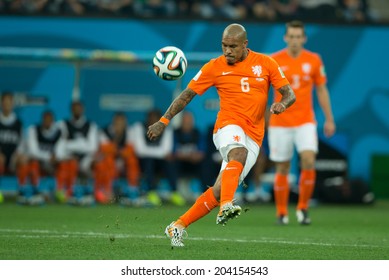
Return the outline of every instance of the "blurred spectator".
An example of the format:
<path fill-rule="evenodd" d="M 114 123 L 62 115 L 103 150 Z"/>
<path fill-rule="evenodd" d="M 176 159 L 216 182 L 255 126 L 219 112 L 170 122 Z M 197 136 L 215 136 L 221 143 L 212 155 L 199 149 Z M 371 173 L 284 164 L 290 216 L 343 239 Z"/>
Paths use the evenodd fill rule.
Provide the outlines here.
<path fill-rule="evenodd" d="M 296 18 L 297 14 L 299 0 L 270 0 L 270 4 L 271 6 L 275 11 L 277 18 L 278 19 L 288 21 L 293 19 Z"/>
<path fill-rule="evenodd" d="M 133 10 L 133 5 L 135 0 L 98 0 L 97 4 L 99 8 L 103 13 L 106 12 L 111 13 L 117 15 L 133 15 L 134 11 Z"/>
<path fill-rule="evenodd" d="M 209 1 L 203 0 L 169 0 L 165 1 L 159 0 L 0 0 L 0 13 L 14 14 L 42 15 L 47 14 L 87 16 L 135 16 L 143 18 L 159 18 L 163 17 L 211 19 L 229 19 L 236 20 L 255 19 L 269 21 L 280 20 L 285 21 L 297 18 L 307 21 L 326 22 L 341 20 L 351 22 L 381 21 L 386 23 L 389 19 L 389 2 L 380 0 L 213 0 Z"/>
<path fill-rule="evenodd" d="M 199 8 L 199 0 L 175 0 L 176 15 L 179 17 L 186 17 L 191 16 L 196 14 Z"/>
<path fill-rule="evenodd" d="M 3 12 L 7 10 L 7 7 L 8 1 L 4 0 L 0 0 L 0 12 Z"/>
<path fill-rule="evenodd" d="M 363 22 L 370 21 L 368 4 L 366 0 L 339 0 L 339 5 L 342 12 L 342 16 L 345 21 L 350 22 Z"/>
<path fill-rule="evenodd" d="M 118 194 L 120 198 L 120 203 L 127 205 L 134 205 L 138 206 L 140 203 L 139 192 L 140 168 L 138 158 L 136 157 L 134 149 L 130 141 L 130 130 L 128 126 L 127 119 L 124 113 L 117 113 L 113 116 L 111 124 L 104 128 L 100 133 L 100 147 L 96 157 L 94 168 L 95 172 L 95 186 L 96 200 L 101 203 L 107 203 L 112 201 L 113 197 L 113 183 L 115 179 L 125 176 L 127 184 L 120 187 Z"/>
<path fill-rule="evenodd" d="M 50 0 L 46 5 L 43 12 L 50 14 L 59 14 L 64 12 L 65 0 Z"/>
<path fill-rule="evenodd" d="M 176 174 L 181 178 L 189 179 L 189 183 L 205 186 L 204 180 L 202 176 L 202 170 L 203 160 L 205 155 L 204 150 L 204 142 L 201 134 L 195 125 L 193 114 L 188 111 L 182 112 L 181 125 L 174 132 L 174 147 L 173 152 L 176 169 Z M 201 191 L 191 188 L 195 192 L 193 197 L 197 198 Z"/>
<path fill-rule="evenodd" d="M 58 152 L 57 156 L 60 161 L 58 170 L 57 197 L 60 201 L 66 200 L 70 203 L 78 205 L 89 205 L 94 202 L 93 189 L 89 183 L 89 180 L 92 176 L 92 162 L 98 147 L 98 132 L 97 125 L 87 119 L 84 114 L 84 105 L 79 101 L 73 101 L 71 105 L 71 115 L 70 119 L 61 122 L 62 137 L 58 145 Z"/>
<path fill-rule="evenodd" d="M 18 180 L 18 189 L 20 202 L 31 203 L 32 204 L 34 195 L 37 193 L 37 190 L 31 187 L 26 186 L 27 182 L 28 172 L 27 157 L 22 153 L 23 139 L 23 127 L 22 123 L 14 111 L 13 96 L 12 92 L 3 92 L 1 96 L 0 128 L 0 176 L 7 174 L 13 175 L 16 173 Z"/>
<path fill-rule="evenodd" d="M 15 0 L 10 3 L 9 8 L 11 11 L 25 13 L 31 14 L 38 13 L 42 12 L 44 10 L 45 6 L 49 1 L 47 0 Z"/>
<path fill-rule="evenodd" d="M 134 7 L 135 14 L 142 17 L 160 17 L 173 16 L 175 13 L 175 4 L 173 0 L 161 1 L 163 0 L 135 0 Z"/>
<path fill-rule="evenodd" d="M 50 14 L 73 14 L 80 15 L 84 14 L 85 10 L 84 6 L 81 0 L 2 0 L 0 3 L 0 9 L 7 13 L 20 14 L 38 14 L 40 15 L 45 13 Z M 83 1 L 89 1 L 85 0 Z"/>
<path fill-rule="evenodd" d="M 299 0 L 299 5 L 298 9 L 300 20 L 310 21 L 329 22 L 334 21 L 338 19 L 337 12 L 337 0 Z"/>
<path fill-rule="evenodd" d="M 132 142 L 134 145 L 135 151 L 140 161 L 141 165 L 142 174 L 148 189 L 148 200 L 154 205 L 159 205 L 163 202 L 157 192 L 157 187 L 161 177 L 166 178 L 169 184 L 170 190 L 167 190 L 167 194 L 164 198 L 176 205 L 184 205 L 185 202 L 181 195 L 177 192 L 177 175 L 175 172 L 174 161 L 172 156 L 173 148 L 173 131 L 171 128 L 167 128 L 159 139 L 155 141 L 150 141 L 147 136 L 147 128 L 152 124 L 159 120 L 162 115 L 160 110 L 154 109 L 147 113 L 146 121 L 144 123 L 138 122 L 134 124 L 131 132 Z M 159 178 L 156 177 L 160 174 Z"/>
<path fill-rule="evenodd" d="M 61 131 L 59 127 L 55 122 L 54 114 L 50 111 L 43 111 L 41 122 L 37 125 L 33 125 L 28 128 L 26 143 L 27 148 L 26 153 L 28 156 L 29 161 L 28 166 L 30 181 L 32 185 L 36 190 L 36 194 L 40 194 L 39 189 L 41 176 L 56 176 L 57 159 L 55 153 L 56 148 L 61 136 Z M 43 196 L 36 196 L 34 200 L 37 204 L 40 199 L 43 203 Z"/>
<path fill-rule="evenodd" d="M 63 2 L 65 14 L 69 14 L 68 13 L 76 15 L 82 15 L 86 13 L 86 10 L 83 4 L 78 0 L 64 0 L 64 2 Z"/>
<path fill-rule="evenodd" d="M 199 14 L 202 18 L 209 19 L 239 19 L 240 17 L 239 10 L 234 7 L 235 6 L 231 4 L 229 0 L 212 0 L 208 1 L 201 1 L 200 5 L 199 6 Z"/>
<path fill-rule="evenodd" d="M 214 144 L 213 139 L 213 135 L 214 125 L 210 125 L 207 129 L 206 135 L 205 152 L 205 156 L 203 166 L 203 174 L 205 183 L 203 191 L 207 190 L 207 186 L 212 186 L 216 180 L 217 177 L 220 171 L 220 167 L 223 159 L 220 154 L 217 150 Z"/>
<path fill-rule="evenodd" d="M 270 4 L 270 0 L 232 0 L 231 2 L 232 4 L 235 8 L 238 14 L 238 18 L 242 19 L 253 18 L 263 20 L 271 20 L 275 19 L 275 11 Z"/>

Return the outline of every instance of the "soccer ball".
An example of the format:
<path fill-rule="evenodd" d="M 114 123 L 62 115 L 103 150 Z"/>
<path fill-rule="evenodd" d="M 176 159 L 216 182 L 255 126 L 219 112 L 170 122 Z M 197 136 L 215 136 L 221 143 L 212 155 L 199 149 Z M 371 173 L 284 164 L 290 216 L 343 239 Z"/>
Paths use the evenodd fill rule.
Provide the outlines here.
<path fill-rule="evenodd" d="M 187 60 L 182 50 L 176 47 L 172 46 L 167 46 L 157 51 L 153 59 L 153 68 L 156 75 L 160 78 L 164 80 L 176 80 L 181 78 L 185 74 L 187 67 Z"/>

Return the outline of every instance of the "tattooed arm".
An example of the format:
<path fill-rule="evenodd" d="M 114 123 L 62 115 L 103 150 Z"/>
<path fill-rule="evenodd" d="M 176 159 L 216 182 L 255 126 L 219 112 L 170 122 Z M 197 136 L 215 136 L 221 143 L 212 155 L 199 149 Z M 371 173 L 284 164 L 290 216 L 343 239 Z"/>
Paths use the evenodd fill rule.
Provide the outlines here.
<path fill-rule="evenodd" d="M 186 88 L 186 89 L 182 91 L 180 95 L 174 100 L 168 109 L 165 113 L 163 117 L 169 120 L 169 121 L 176 115 L 184 109 L 188 103 L 190 103 L 193 98 L 198 94 L 192 90 L 188 88 Z M 158 138 L 162 133 L 165 129 L 166 125 L 160 121 L 159 121 L 148 127 L 148 130 L 147 135 L 150 140 L 154 140 Z"/>
<path fill-rule="evenodd" d="M 295 102 L 296 98 L 295 94 L 293 90 L 289 84 L 278 89 L 282 96 L 282 98 L 280 102 L 276 102 L 272 104 L 270 108 L 270 112 L 274 114 L 279 114 L 283 112 Z"/>

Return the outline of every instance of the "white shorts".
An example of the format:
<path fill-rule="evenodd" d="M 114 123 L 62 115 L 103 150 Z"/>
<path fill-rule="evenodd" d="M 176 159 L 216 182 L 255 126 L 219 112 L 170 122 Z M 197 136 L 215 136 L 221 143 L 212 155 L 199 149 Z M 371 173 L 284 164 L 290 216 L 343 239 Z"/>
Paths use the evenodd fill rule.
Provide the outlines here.
<path fill-rule="evenodd" d="M 282 162 L 289 161 L 293 158 L 294 145 L 298 153 L 300 153 L 303 151 L 314 151 L 316 154 L 318 151 L 318 147 L 317 128 L 316 124 L 308 123 L 303 125 L 295 127 L 268 127 L 268 136 L 270 152 L 270 160 L 277 162 Z"/>
<path fill-rule="evenodd" d="M 228 153 L 233 149 L 239 147 L 245 147 L 248 151 L 246 162 L 240 177 L 239 179 L 239 183 L 242 182 L 256 162 L 259 154 L 260 148 L 256 142 L 246 135 L 242 128 L 236 125 L 227 125 L 216 132 L 213 136 L 213 141 L 217 149 L 220 153 L 223 159 L 221 167 L 221 171 L 224 170 L 228 162 Z"/>

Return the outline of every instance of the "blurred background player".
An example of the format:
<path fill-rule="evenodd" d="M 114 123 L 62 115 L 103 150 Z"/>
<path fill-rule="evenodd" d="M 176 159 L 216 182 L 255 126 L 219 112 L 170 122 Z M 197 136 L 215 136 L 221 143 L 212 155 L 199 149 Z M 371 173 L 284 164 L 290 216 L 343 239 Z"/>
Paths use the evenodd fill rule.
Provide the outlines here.
<path fill-rule="evenodd" d="M 269 122 L 269 133 L 270 159 L 276 163 L 276 171 L 274 189 L 278 223 L 283 224 L 288 224 L 288 209 L 289 191 L 288 176 L 290 169 L 290 162 L 292 158 L 294 145 L 298 151 L 301 163 L 301 169 L 299 185 L 299 196 L 296 213 L 298 222 L 303 225 L 307 225 L 311 223 L 308 213 L 309 201 L 312 195 L 315 184 L 315 160 L 318 149 L 318 143 L 317 126 L 313 106 L 313 87 L 315 86 L 319 103 L 325 116 L 324 133 L 326 137 L 332 136 L 336 129 L 333 117 L 328 90 L 326 84 L 326 76 L 323 63 L 319 55 L 303 48 L 307 40 L 303 23 L 299 21 L 292 21 L 286 24 L 286 32 L 284 37 L 287 47 L 271 56 L 278 62 L 296 94 L 296 102 L 287 112 L 281 115 L 271 115 Z M 280 100 L 281 96 L 275 92 L 275 101 Z"/>
<path fill-rule="evenodd" d="M 52 111 L 44 111 L 42 115 L 42 119 L 39 124 L 30 126 L 28 129 L 26 142 L 28 159 L 29 159 L 28 165 L 30 181 L 33 187 L 39 189 L 40 185 L 40 180 L 42 175 L 49 176 L 56 176 L 57 164 L 57 160 L 55 151 L 58 143 L 61 137 L 61 131 L 55 121 L 54 115 Z"/>
<path fill-rule="evenodd" d="M 182 113 L 181 123 L 179 127 L 174 130 L 174 144 L 173 153 L 176 170 L 176 174 L 178 174 L 178 178 L 186 180 L 189 186 L 189 190 L 196 199 L 201 192 L 200 187 L 205 185 L 202 167 L 205 154 L 204 151 L 205 147 L 203 138 L 199 130 L 195 125 L 193 114 L 189 110 Z"/>
<path fill-rule="evenodd" d="M 1 95 L 0 129 L 0 176 L 7 174 L 14 175 L 15 171 L 18 178 L 18 202 L 25 203 L 32 202 L 38 191 L 37 189 L 27 185 L 28 169 L 28 161 L 27 156 L 22 153 L 23 143 L 23 127 L 22 123 L 14 111 L 14 100 L 12 92 L 3 92 Z"/>
<path fill-rule="evenodd" d="M 207 128 L 205 138 L 206 147 L 205 150 L 205 156 L 203 164 L 203 171 L 204 181 L 205 185 L 204 185 L 202 190 L 203 192 L 207 190 L 208 186 L 212 186 L 216 180 L 220 171 L 220 167 L 222 163 L 223 159 L 220 153 L 215 146 L 213 141 L 213 137 L 214 125 L 209 125 Z"/>
<path fill-rule="evenodd" d="M 92 163 L 98 147 L 98 129 L 96 124 L 90 121 L 85 117 L 83 104 L 79 101 L 73 101 L 71 104 L 71 117 L 67 120 L 61 122 L 62 137 L 58 146 L 58 159 L 60 160 L 57 179 L 57 198 L 60 200 L 68 199 L 69 203 L 81 205 L 88 205 L 94 202 L 94 192 L 89 180 L 92 176 Z"/>
<path fill-rule="evenodd" d="M 162 115 L 159 109 L 153 109 L 148 112 L 144 123 L 138 122 L 134 124 L 131 133 L 135 151 L 140 161 L 143 178 L 148 192 L 147 196 L 149 201 L 154 205 L 160 205 L 162 201 L 161 197 L 165 200 L 169 201 L 175 205 L 181 206 L 186 203 L 184 199 L 177 191 L 177 176 L 174 164 L 174 160 L 172 155 L 173 149 L 173 129 L 167 129 L 163 135 L 156 141 L 149 140 L 147 136 L 147 128 L 151 125 L 159 120 Z M 161 178 L 167 179 L 168 185 L 166 189 L 158 194 L 158 186 L 161 186 Z"/>
<path fill-rule="evenodd" d="M 194 222 L 208 214 L 213 209 L 219 206 L 219 211 L 216 217 L 216 224 L 224 225 L 231 219 L 239 216 L 241 212 L 241 207 L 233 202 L 236 190 L 257 160 L 264 135 L 265 123 L 265 114 L 270 84 L 282 93 L 282 101 L 271 104 L 271 113 L 280 114 L 293 104 L 295 97 L 293 91 L 276 62 L 266 55 L 254 52 L 247 48 L 248 43 L 246 29 L 240 24 L 231 24 L 225 28 L 222 37 L 222 47 L 223 55 L 206 63 L 188 85 L 172 103 L 162 118 L 149 127 L 148 136 L 151 140 L 155 140 L 166 133 L 165 129 L 173 117 L 184 109 L 196 95 L 201 95 L 211 87 L 216 87 L 220 101 L 220 108 L 214 128 L 213 140 L 223 159 L 219 175 L 214 185 L 206 190 L 186 213 L 166 227 L 165 233 L 171 240 L 171 245 L 180 247 L 184 246 L 182 239 L 184 229 Z"/>
<path fill-rule="evenodd" d="M 139 190 L 140 170 L 139 161 L 135 153 L 131 140 L 130 129 L 128 126 L 126 114 L 118 112 L 114 114 L 111 124 L 100 131 L 99 140 L 100 145 L 94 165 L 95 181 L 95 190 L 97 203 L 107 203 L 112 201 L 114 193 L 113 184 L 115 180 L 123 176 L 126 178 L 126 184 L 120 187 L 118 194 L 120 198 L 120 203 L 128 205 L 139 205 Z"/>

